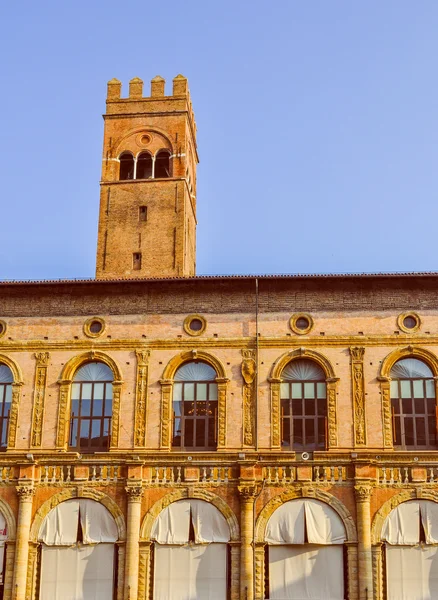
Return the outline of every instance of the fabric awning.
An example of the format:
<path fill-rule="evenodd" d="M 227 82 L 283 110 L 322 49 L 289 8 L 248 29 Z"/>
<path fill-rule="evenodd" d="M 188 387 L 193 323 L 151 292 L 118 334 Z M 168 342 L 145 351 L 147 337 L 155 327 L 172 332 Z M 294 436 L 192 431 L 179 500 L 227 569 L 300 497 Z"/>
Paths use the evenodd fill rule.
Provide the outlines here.
<path fill-rule="evenodd" d="M 420 541 L 420 519 L 424 530 L 427 544 L 434 544 L 438 543 L 438 503 L 426 500 L 414 500 L 405 502 L 394 508 L 388 516 L 383 526 L 382 533 L 382 539 L 392 545 L 417 545 Z"/>
<path fill-rule="evenodd" d="M 268 521 L 265 539 L 270 545 L 293 544 L 303 544 L 307 541 L 308 543 L 325 545 L 332 544 L 342 544 L 346 539 L 345 529 L 341 518 L 329 505 L 314 499 L 297 499 L 285 503 L 276 510 Z"/>
<path fill-rule="evenodd" d="M 198 544 L 217 542 L 223 543 L 230 541 L 230 534 L 227 522 L 217 508 L 205 501 L 193 499 L 174 502 L 164 509 L 157 518 L 152 528 L 151 537 L 161 544 L 183 545 L 189 543 L 190 527 L 192 523 L 195 537 L 194 541 Z"/>
<path fill-rule="evenodd" d="M 78 542 L 78 534 L 79 520 L 82 530 L 83 544 L 93 544 L 102 542 L 113 543 L 119 538 L 116 524 L 112 516 L 106 508 L 98 502 L 83 498 L 69 500 L 61 503 L 51 510 L 42 523 L 39 533 L 38 540 L 50 546 L 70 546 Z"/>

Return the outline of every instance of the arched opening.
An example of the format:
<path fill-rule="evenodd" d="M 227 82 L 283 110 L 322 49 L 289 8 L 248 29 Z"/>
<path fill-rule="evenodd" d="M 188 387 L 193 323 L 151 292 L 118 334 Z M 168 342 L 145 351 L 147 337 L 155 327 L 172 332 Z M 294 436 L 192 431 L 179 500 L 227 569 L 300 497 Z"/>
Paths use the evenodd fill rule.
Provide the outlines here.
<path fill-rule="evenodd" d="M 282 600 L 286 598 L 305 600 L 317 598 L 321 600 L 344 600 L 345 558 L 344 543 L 346 539 L 345 527 L 339 515 L 329 505 L 315 499 L 306 498 L 288 501 L 274 512 L 267 523 L 265 538 L 267 545 L 267 556 L 265 561 L 266 575 L 265 579 L 266 585 L 265 598 L 272 600 Z"/>
<path fill-rule="evenodd" d="M 412 500 L 403 503 L 392 510 L 383 524 L 382 539 L 385 543 L 386 559 L 384 563 L 386 567 L 387 600 L 431 600 L 438 597 L 438 504 L 428 500 Z"/>
<path fill-rule="evenodd" d="M 228 543 L 230 539 L 230 531 L 226 520 L 216 507 L 206 501 L 195 499 L 173 502 L 161 512 L 152 526 L 151 539 L 154 540 L 153 595 L 154 600 L 185 600 L 193 598 L 210 598 L 216 600 L 227 600 L 227 577 L 229 558 Z"/>
<path fill-rule="evenodd" d="M 435 381 L 432 370 L 424 361 L 411 357 L 398 360 L 391 369 L 390 374 L 391 381 L 390 386 L 391 405 L 393 426 L 393 444 L 402 449 L 425 449 L 436 448 L 437 442 L 436 403 Z"/>
<path fill-rule="evenodd" d="M 71 414 L 69 447 L 78 451 L 88 453 L 107 451 L 109 447 L 112 415 L 113 380 L 114 376 L 112 371 L 105 363 L 96 361 L 86 363 L 79 368 L 74 376 L 71 388 Z"/>
<path fill-rule="evenodd" d="M 67 500 L 54 507 L 45 518 L 39 530 L 38 539 L 40 543 L 40 599 L 63 600 L 67 598 L 80 598 L 84 600 L 96 600 L 113 598 L 115 575 L 115 543 L 118 538 L 117 526 L 110 512 L 100 503 L 89 499 L 82 498 Z"/>
<path fill-rule="evenodd" d="M 314 360 L 304 359 L 298 359 L 290 362 L 286 365 L 281 374 L 281 383 L 280 387 L 281 399 L 281 444 L 283 448 L 297 451 L 310 450 L 322 450 L 326 448 L 327 415 L 327 394 L 326 377 L 322 368 Z"/>
<path fill-rule="evenodd" d="M 160 150 L 156 155 L 155 160 L 154 178 L 166 178 L 171 177 L 171 156 L 169 150 Z"/>
<path fill-rule="evenodd" d="M 152 157 L 149 152 L 142 152 L 137 158 L 136 179 L 147 179 L 152 178 L 153 174 L 153 161 Z"/>
<path fill-rule="evenodd" d="M 124 152 L 120 157 L 120 163 L 119 180 L 130 180 L 134 178 L 134 158 L 130 152 Z"/>
<path fill-rule="evenodd" d="M 8 441 L 8 434 L 9 418 L 12 400 L 12 385 L 14 381 L 13 375 L 11 369 L 6 365 L 0 363 L 0 451 L 6 450 Z"/>
<path fill-rule="evenodd" d="M 216 382 L 217 374 L 213 367 L 203 361 L 191 361 L 185 363 L 177 369 L 174 377 L 173 392 L 173 430 L 172 447 L 191 451 L 213 449 L 217 448 L 218 387 Z"/>

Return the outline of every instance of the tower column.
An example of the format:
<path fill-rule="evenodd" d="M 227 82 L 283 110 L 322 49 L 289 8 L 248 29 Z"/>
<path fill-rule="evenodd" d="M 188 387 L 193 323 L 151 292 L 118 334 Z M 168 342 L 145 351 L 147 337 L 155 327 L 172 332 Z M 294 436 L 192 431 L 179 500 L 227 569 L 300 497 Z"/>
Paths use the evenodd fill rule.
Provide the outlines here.
<path fill-rule="evenodd" d="M 373 598 L 373 584 L 372 561 L 371 532 L 370 502 L 372 491 L 372 487 L 367 484 L 359 484 L 355 486 L 356 509 L 357 517 L 358 552 L 359 590 L 359 600 L 369 600 Z"/>
<path fill-rule="evenodd" d="M 16 489 L 19 501 L 17 527 L 16 544 L 15 563 L 13 583 L 13 592 L 12 596 L 13 600 L 25 600 L 26 596 L 26 587 L 28 568 L 29 546 L 29 542 L 33 497 L 36 489 L 31 485 L 19 485 Z"/>
<path fill-rule="evenodd" d="M 141 485 L 125 487 L 128 498 L 127 523 L 127 535 L 125 565 L 125 600 L 138 600 L 139 559 L 139 545 L 141 518 L 141 503 L 143 492 Z"/>

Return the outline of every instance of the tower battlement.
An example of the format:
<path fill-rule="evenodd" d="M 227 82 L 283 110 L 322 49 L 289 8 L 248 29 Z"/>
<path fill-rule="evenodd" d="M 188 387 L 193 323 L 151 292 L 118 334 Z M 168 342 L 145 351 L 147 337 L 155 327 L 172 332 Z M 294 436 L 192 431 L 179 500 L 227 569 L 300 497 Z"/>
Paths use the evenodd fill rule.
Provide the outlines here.
<path fill-rule="evenodd" d="M 173 78 L 172 95 L 165 95 L 166 82 L 164 78 L 158 75 L 151 80 L 150 85 L 150 96 L 144 96 L 144 84 L 143 80 L 137 77 L 133 78 L 129 83 L 129 95 L 126 97 L 122 97 L 122 82 L 115 78 L 111 79 L 107 85 L 107 114 L 128 114 L 143 113 L 172 112 L 176 110 L 188 110 L 191 120 L 196 128 L 193 110 L 187 78 L 180 74 Z"/>

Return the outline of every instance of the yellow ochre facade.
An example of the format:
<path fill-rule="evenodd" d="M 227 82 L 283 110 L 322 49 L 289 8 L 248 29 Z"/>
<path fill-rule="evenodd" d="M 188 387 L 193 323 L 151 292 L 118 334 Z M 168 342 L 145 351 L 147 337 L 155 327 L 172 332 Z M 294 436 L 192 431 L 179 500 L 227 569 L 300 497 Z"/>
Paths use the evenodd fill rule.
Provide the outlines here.
<path fill-rule="evenodd" d="M 0 450 L 0 549 L 3 554 L 1 593 L 4 600 L 60 599 L 77 584 L 64 580 L 63 557 L 70 556 L 82 587 L 70 596 L 78 599 L 152 600 L 201 597 L 228 600 L 296 598 L 308 584 L 335 599 L 363 600 L 400 598 L 392 567 L 395 555 L 422 561 L 434 556 L 438 478 L 436 402 L 438 397 L 438 274 L 414 274 L 200 277 L 195 276 L 196 189 L 196 128 L 186 79 L 180 75 L 174 79 L 172 96 L 166 96 L 163 78 L 152 79 L 150 97 L 144 97 L 141 79 L 131 80 L 128 98 L 121 98 L 121 83 L 109 81 L 105 125 L 96 280 L 0 283 Z M 80 552 L 90 557 L 97 547 L 113 570 L 101 579 L 82 567 Z M 182 556 L 192 570 L 194 555 L 218 568 L 180 575 L 179 583 L 172 582 L 174 558 Z M 426 581 L 423 573 L 424 598 L 433 597 L 438 568 L 432 566 Z M 77 517 L 79 535 L 62 532 L 63 514 Z M 188 526 L 179 537 L 165 528 L 176 516 Z M 406 509 L 418 520 L 418 533 L 403 530 Z M 301 555 L 319 571 L 296 573 Z M 301 536 L 292 528 L 306 515 Z M 400 515 L 400 530 L 395 530 L 393 515 Z"/>

